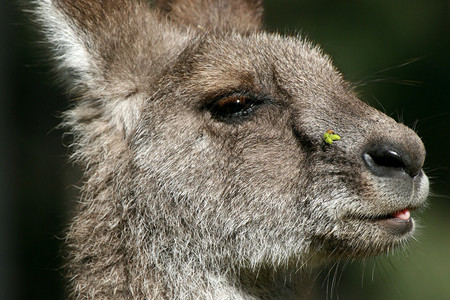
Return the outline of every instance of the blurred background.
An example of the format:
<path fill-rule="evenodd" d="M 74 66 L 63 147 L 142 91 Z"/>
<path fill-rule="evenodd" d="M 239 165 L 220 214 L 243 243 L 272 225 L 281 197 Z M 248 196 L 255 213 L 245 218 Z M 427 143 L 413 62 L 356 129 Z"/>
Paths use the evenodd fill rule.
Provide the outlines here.
<path fill-rule="evenodd" d="M 407 249 L 396 251 L 393 255 L 366 261 L 339 265 L 322 271 L 311 291 L 311 299 L 450 299 L 450 210 L 450 37 L 450 0 L 366 0 L 309 0 L 266 0 L 265 11 L 266 26 L 269 30 L 287 34 L 301 34 L 318 43 L 329 54 L 348 80 L 358 84 L 357 91 L 362 99 L 401 122 L 416 129 L 426 145 L 428 154 L 425 168 L 432 181 L 432 194 L 429 207 L 418 216 L 421 224 L 417 241 L 413 241 Z M 54 85 L 49 66 L 39 45 L 39 36 L 14 1 L 1 0 L 0 5 L 0 299 L 64 299 L 60 249 L 71 208 L 77 198 L 77 190 L 74 186 L 79 182 L 79 171 L 69 163 L 62 130 L 57 129 L 60 113 L 69 106 L 63 91 Z"/>

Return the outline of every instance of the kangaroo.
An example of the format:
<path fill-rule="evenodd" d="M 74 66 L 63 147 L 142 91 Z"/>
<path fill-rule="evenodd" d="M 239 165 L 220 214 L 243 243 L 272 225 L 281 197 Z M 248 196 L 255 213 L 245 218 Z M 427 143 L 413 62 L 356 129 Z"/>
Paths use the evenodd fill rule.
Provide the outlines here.
<path fill-rule="evenodd" d="M 429 186 L 427 177 L 422 170 L 426 150 L 415 132 L 359 100 L 346 81 L 319 47 L 301 37 L 287 37 L 263 31 L 261 0 L 158 0 L 151 3 L 135 0 L 33 0 L 34 13 L 50 45 L 61 79 L 75 99 L 63 122 L 73 136 L 73 160 L 80 164 L 84 174 L 79 204 L 66 237 L 68 292 L 70 299 L 299 299 L 304 293 L 303 278 L 318 267 L 343 259 L 359 259 L 384 254 L 403 244 L 413 236 L 415 225 L 411 213 L 425 204 Z"/>

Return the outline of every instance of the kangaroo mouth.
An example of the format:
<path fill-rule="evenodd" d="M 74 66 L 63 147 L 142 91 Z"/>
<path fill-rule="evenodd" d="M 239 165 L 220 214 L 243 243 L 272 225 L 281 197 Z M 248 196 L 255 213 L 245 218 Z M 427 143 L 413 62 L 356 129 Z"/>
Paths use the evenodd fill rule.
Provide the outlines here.
<path fill-rule="evenodd" d="M 366 221 L 395 236 L 401 237 L 410 233 L 414 230 L 414 220 L 412 216 L 412 212 L 418 208 L 416 207 L 409 207 L 394 212 L 389 214 L 374 217 L 366 219 Z"/>
<path fill-rule="evenodd" d="M 389 214 L 368 219 L 368 221 L 379 226 L 395 235 L 403 235 L 408 233 L 412 231 L 414 223 L 411 214 L 410 209 L 406 208 L 405 209 Z"/>
<path fill-rule="evenodd" d="M 411 211 L 416 208 L 405 208 L 400 210 L 390 213 L 379 215 L 364 215 L 354 216 L 350 218 L 359 223 L 370 224 L 368 225 L 374 226 L 383 231 L 396 237 L 401 237 L 413 231 L 414 227 L 414 221 L 411 215 Z"/>

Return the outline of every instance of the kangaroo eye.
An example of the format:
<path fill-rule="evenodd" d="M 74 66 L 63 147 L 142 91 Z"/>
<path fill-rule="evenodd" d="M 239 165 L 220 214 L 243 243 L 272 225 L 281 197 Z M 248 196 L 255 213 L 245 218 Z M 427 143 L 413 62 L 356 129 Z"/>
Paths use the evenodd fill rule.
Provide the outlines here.
<path fill-rule="evenodd" d="M 243 117 L 249 115 L 261 102 L 261 101 L 252 97 L 247 96 L 238 94 L 225 97 L 219 99 L 212 104 L 210 108 L 211 113 L 216 117 L 223 119 L 229 119 Z"/>

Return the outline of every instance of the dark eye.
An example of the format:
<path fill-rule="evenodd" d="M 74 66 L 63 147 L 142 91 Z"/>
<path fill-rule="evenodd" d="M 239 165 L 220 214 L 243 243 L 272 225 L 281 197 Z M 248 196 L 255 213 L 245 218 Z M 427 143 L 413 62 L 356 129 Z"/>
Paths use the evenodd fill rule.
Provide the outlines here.
<path fill-rule="evenodd" d="M 221 119 L 233 119 L 237 118 L 244 117 L 252 113 L 257 106 L 262 103 L 262 101 L 253 97 L 248 96 L 244 95 L 237 94 L 220 98 L 213 103 L 209 108 L 214 117 Z"/>

